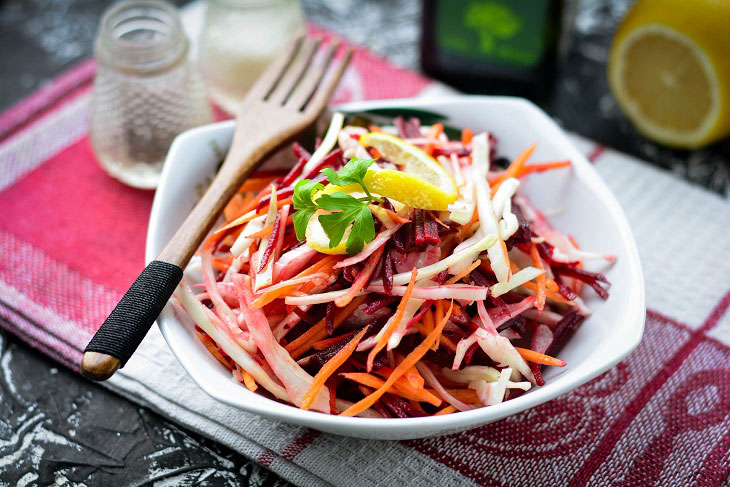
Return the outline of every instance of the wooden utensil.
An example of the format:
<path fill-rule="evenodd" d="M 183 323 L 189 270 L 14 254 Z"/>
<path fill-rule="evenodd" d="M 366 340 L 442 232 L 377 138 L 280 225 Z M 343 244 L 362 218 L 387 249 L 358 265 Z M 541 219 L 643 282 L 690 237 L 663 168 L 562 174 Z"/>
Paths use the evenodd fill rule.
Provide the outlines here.
<path fill-rule="evenodd" d="M 332 43 L 324 50 L 323 61 L 316 66 L 312 66 L 313 57 L 320 48 L 321 39 L 298 38 L 290 48 L 265 71 L 243 100 L 237 117 L 233 141 L 223 164 L 209 188 L 155 260 L 148 265 L 129 289 L 86 347 L 81 363 L 81 372 L 85 377 L 99 381 L 107 380 L 130 358 L 160 313 L 182 278 L 184 268 L 210 230 L 228 201 L 269 152 L 290 140 L 316 121 L 330 99 L 350 60 L 352 53 L 349 47 L 340 60 L 332 62 L 339 43 Z M 325 76 L 331 66 L 330 76 Z"/>

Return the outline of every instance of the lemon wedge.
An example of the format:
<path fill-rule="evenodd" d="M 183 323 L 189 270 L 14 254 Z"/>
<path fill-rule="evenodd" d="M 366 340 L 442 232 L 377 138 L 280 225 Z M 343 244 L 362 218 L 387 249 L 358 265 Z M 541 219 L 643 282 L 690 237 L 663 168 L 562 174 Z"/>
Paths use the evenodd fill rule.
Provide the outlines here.
<path fill-rule="evenodd" d="M 608 70 L 610 86 L 621 108 L 642 134 L 651 139 L 669 146 L 685 148 L 700 147 L 730 134 L 730 57 L 726 54 L 730 41 L 730 3 L 726 0 L 639 0 L 628 13 L 617 30 L 612 46 Z"/>
<path fill-rule="evenodd" d="M 317 210 L 310 219 L 305 232 L 306 245 L 312 249 L 324 254 L 337 255 L 347 254 L 346 245 L 346 241 L 352 228 L 346 230 L 340 243 L 333 248 L 329 248 L 329 238 L 323 228 L 318 219 L 319 215 L 328 213 L 322 210 Z"/>
<path fill-rule="evenodd" d="M 458 195 L 456 183 L 437 161 L 417 147 L 391 135 L 379 132 L 373 132 L 360 136 L 360 145 L 373 147 L 388 160 L 403 168 L 403 170 L 381 169 L 372 166 L 365 175 L 364 182 L 369 191 L 392 199 L 415 208 L 443 211 L 456 200 Z"/>

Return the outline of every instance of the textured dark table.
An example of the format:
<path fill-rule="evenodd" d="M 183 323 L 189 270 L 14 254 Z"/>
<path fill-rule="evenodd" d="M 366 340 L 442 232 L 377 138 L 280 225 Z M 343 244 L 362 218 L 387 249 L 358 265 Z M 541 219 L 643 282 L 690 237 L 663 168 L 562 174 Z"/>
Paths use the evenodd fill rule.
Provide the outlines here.
<path fill-rule="evenodd" d="M 67 371 L 10 336 L 0 334 L 0 485 L 145 485 L 150 484 L 284 486 L 286 482 L 235 452 L 178 427 L 163 418 Z M 606 87 L 605 61 L 612 31 L 630 0 L 583 0 L 572 3 L 568 38 L 555 91 L 545 108 L 566 128 L 666 168 L 694 182 L 726 195 L 730 181 L 730 142 L 724 142 L 707 149 L 692 152 L 668 150 L 642 139 L 620 114 Z M 90 55 L 100 13 L 110 2 L 91 0 L 0 0 L 0 110 L 8 107 L 66 69 Z M 303 0 L 309 18 L 375 51 L 403 67 L 417 69 L 420 2 L 412 0 L 338 0 Z"/>

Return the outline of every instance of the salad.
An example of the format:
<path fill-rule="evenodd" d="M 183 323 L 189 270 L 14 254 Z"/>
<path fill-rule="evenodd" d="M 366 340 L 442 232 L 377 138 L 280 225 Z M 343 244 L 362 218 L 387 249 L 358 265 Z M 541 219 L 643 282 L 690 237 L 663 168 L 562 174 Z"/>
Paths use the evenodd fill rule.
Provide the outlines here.
<path fill-rule="evenodd" d="M 609 283 L 604 275 L 583 268 L 589 260 L 612 262 L 615 257 L 583 250 L 573 238 L 558 232 L 520 190 L 522 180 L 544 171 L 569 170 L 570 161 L 530 163 L 535 144 L 510 161 L 496 155 L 497 140 L 487 132 L 457 131 L 440 123 L 425 126 L 416 118 L 394 118 L 389 125 L 377 126 L 336 112 L 326 133 L 312 153 L 296 142 L 291 148 L 298 162 L 288 171 L 260 171 L 249 178 L 225 208 L 225 222 L 210 235 L 188 267 L 172 302 L 193 321 L 201 342 L 241 386 L 302 409 L 346 416 L 407 418 L 448 414 L 498 404 L 544 384 L 542 368 L 566 366 L 556 355 L 590 312 L 579 295 L 585 286 L 607 300 Z"/>

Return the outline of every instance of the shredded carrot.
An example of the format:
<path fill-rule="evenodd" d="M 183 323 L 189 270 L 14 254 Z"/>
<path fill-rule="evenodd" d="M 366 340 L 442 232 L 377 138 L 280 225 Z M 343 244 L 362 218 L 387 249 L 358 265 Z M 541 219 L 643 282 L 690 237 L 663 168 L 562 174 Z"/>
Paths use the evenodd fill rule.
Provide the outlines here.
<path fill-rule="evenodd" d="M 232 370 L 232 367 L 230 361 L 220 353 L 217 346 L 213 340 L 206 334 L 196 329 L 196 333 L 204 345 L 213 356 L 228 370 Z"/>
<path fill-rule="evenodd" d="M 285 205 L 289 205 L 293 204 L 293 200 L 290 196 L 289 198 L 285 198 L 277 201 L 277 208 L 280 208 L 279 209 Z M 268 204 L 263 206 L 256 211 L 256 214 L 260 216 L 268 212 L 269 206 Z"/>
<path fill-rule="evenodd" d="M 458 410 L 452 405 L 450 405 L 433 414 L 435 415 L 434 416 L 438 415 L 442 415 L 449 414 L 456 412 Z"/>
<path fill-rule="evenodd" d="M 247 213 L 255 209 L 258 204 L 263 198 L 271 193 L 271 185 L 270 185 L 259 193 L 256 197 L 252 198 L 241 210 L 241 216 L 233 220 L 225 222 L 223 225 L 214 231 L 212 236 L 248 222 L 258 216 L 255 211 L 252 215 L 246 216 Z"/>
<path fill-rule="evenodd" d="M 531 350 L 523 348 L 515 347 L 515 348 L 525 360 L 531 362 L 551 366 L 563 367 L 567 364 L 564 361 L 538 352 Z"/>
<path fill-rule="evenodd" d="M 247 179 L 239 189 L 237 193 L 256 193 L 262 190 L 268 185 L 275 180 L 279 178 L 278 176 L 270 176 L 272 177 L 251 178 Z"/>
<path fill-rule="evenodd" d="M 325 325 L 326 319 L 322 318 L 319 322 L 285 347 L 290 354 L 292 358 L 297 359 L 312 348 L 312 345 L 326 337 L 326 332 Z M 333 325 L 333 329 L 337 329 L 347 317 L 351 315 L 358 306 L 365 300 L 366 296 L 362 295 L 354 298 L 347 306 L 336 313 Z"/>
<path fill-rule="evenodd" d="M 521 178 L 530 174 L 545 172 L 547 171 L 569 167 L 571 166 L 571 161 L 559 161 L 561 162 L 556 162 L 536 164 L 527 165 L 523 166 L 519 173 L 514 177 Z"/>
<path fill-rule="evenodd" d="M 430 139 L 438 139 L 443 132 L 444 128 L 443 124 L 441 123 L 436 123 L 431 126 L 428 133 L 427 137 Z"/>
<path fill-rule="evenodd" d="M 553 300 L 553 301 L 565 304 L 573 304 L 573 302 L 567 299 L 558 293 L 550 290 L 549 284 L 545 292 L 546 298 Z M 538 288 L 538 284 L 531 282 L 527 282 L 519 286 L 533 291 L 537 296 Z M 550 280 L 546 281 L 550 283 Z"/>
<path fill-rule="evenodd" d="M 515 177 L 519 174 L 527 160 L 536 149 L 537 145 L 533 144 L 519 155 L 517 157 L 500 176 L 496 178 L 493 183 L 490 182 L 493 197 L 500 184 L 508 178 Z"/>
<path fill-rule="evenodd" d="M 213 259 L 212 262 L 212 266 L 216 269 L 221 272 L 226 272 L 230 266 L 230 262 L 225 262 L 217 259 Z"/>
<path fill-rule="evenodd" d="M 446 388 L 447 392 L 455 398 L 459 400 L 468 404 L 479 402 L 478 396 L 475 390 L 466 388 L 452 388 L 454 389 Z"/>
<path fill-rule="evenodd" d="M 384 330 L 380 338 L 376 343 L 375 347 L 368 353 L 366 371 L 371 372 L 375 356 L 387 345 L 388 341 L 396 329 L 403 318 L 406 306 L 409 300 L 416 282 L 416 278 L 418 273 L 416 268 L 414 267 L 411 273 L 410 281 L 404 294 L 398 306 L 395 314 L 387 329 Z"/>
<path fill-rule="evenodd" d="M 344 416 L 354 416 L 369 408 L 389 390 L 397 380 L 400 377 L 411 367 L 415 365 L 426 353 L 434 342 L 439 338 L 452 310 L 450 306 L 447 314 L 444 318 L 430 334 L 402 361 L 390 375 L 384 384 L 371 394 L 356 403 L 341 413 Z"/>
<path fill-rule="evenodd" d="M 467 128 L 462 130 L 461 139 L 462 144 L 465 146 L 470 145 L 473 139 L 473 130 Z"/>
<path fill-rule="evenodd" d="M 245 198 L 240 194 L 234 194 L 225 207 L 223 212 L 225 220 L 231 220 L 237 217 L 241 214 L 240 210 L 245 204 Z"/>
<path fill-rule="evenodd" d="M 327 380 L 351 355 L 354 351 L 367 330 L 367 327 L 365 327 L 356 335 L 338 352 L 327 362 L 322 366 L 315 376 L 312 383 L 302 399 L 301 409 L 308 410 L 311 406 L 320 390 L 324 385 Z"/>
<path fill-rule="evenodd" d="M 320 272 L 330 273 L 335 264 L 339 261 L 340 257 L 335 255 L 330 255 L 318 261 L 307 269 L 305 269 L 294 277 L 297 278 Z M 291 291 L 302 285 L 304 289 L 304 285 L 293 284 L 291 285 L 266 292 L 256 299 L 252 304 L 252 308 L 260 308 L 271 302 L 278 297 L 287 295 Z"/>
<path fill-rule="evenodd" d="M 423 388 L 416 388 L 410 385 L 404 377 L 401 377 L 395 381 L 393 387 L 389 392 L 405 398 L 421 402 L 426 402 L 438 407 L 443 401 L 437 396 Z M 385 384 L 385 380 L 368 373 L 362 372 L 357 373 L 342 373 L 341 376 L 358 383 L 371 387 L 377 388 L 381 387 Z"/>
<path fill-rule="evenodd" d="M 312 348 L 316 350 L 323 350 L 349 337 L 346 335 L 340 335 L 342 336 L 332 337 L 327 339 L 321 340 L 313 344 Z"/>
<path fill-rule="evenodd" d="M 547 290 L 554 293 L 558 293 L 559 291 L 559 287 L 556 282 L 552 279 L 546 279 L 546 284 Z"/>
<path fill-rule="evenodd" d="M 269 236 L 270 236 L 273 231 L 273 223 L 272 223 L 260 231 L 252 234 L 248 235 L 248 238 L 253 238 L 251 239 L 260 238 L 265 238 Z"/>
<path fill-rule="evenodd" d="M 423 388 L 425 383 L 424 379 L 417 370 L 414 366 L 406 372 L 405 377 L 408 382 L 415 388 Z"/>
<path fill-rule="evenodd" d="M 545 306 L 546 298 L 546 277 L 544 272 L 536 278 L 536 285 L 537 289 L 536 294 L 536 307 L 540 316 Z M 544 270 L 544 266 L 536 245 L 534 243 L 530 245 L 530 256 L 534 267 L 541 270 Z"/>
<path fill-rule="evenodd" d="M 481 264 L 481 260 L 478 259 L 470 266 L 466 269 L 460 273 L 452 277 L 445 282 L 446 285 L 448 285 L 456 283 L 460 280 L 467 276 L 475 269 Z"/>
<path fill-rule="evenodd" d="M 258 388 L 258 384 L 256 383 L 254 378 L 249 373 L 244 370 L 239 368 L 245 385 L 251 392 L 255 392 Z"/>
<path fill-rule="evenodd" d="M 460 227 L 458 231 L 458 240 L 463 241 L 471 229 L 473 225 L 479 221 L 479 215 L 475 205 L 474 212 L 471 219 L 467 224 Z"/>
<path fill-rule="evenodd" d="M 369 150 L 371 154 L 373 159 L 379 159 L 382 157 L 378 150 L 373 147 L 372 146 Z"/>
<path fill-rule="evenodd" d="M 382 130 L 380 127 L 370 124 L 372 125 L 368 125 L 368 130 L 371 132 L 382 132 Z"/>
<path fill-rule="evenodd" d="M 573 285 L 574 291 L 576 295 L 580 295 L 582 289 L 584 284 L 584 282 L 578 279 L 573 279 L 574 284 Z M 576 249 L 580 249 L 580 247 L 575 239 L 569 234 L 567 237 Z M 576 266 L 579 270 L 584 268 L 583 262 L 578 262 Z"/>
<path fill-rule="evenodd" d="M 425 144 L 424 150 L 427 154 L 432 155 L 434 150 L 434 143 L 431 141 L 436 141 L 439 137 L 443 131 L 444 128 L 442 123 L 436 123 L 430 127 L 427 137 L 430 141 Z"/>
<path fill-rule="evenodd" d="M 370 279 L 385 249 L 385 245 L 382 245 L 371 254 L 368 258 L 365 265 L 358 276 L 351 285 L 346 294 L 337 298 L 334 302 L 337 307 L 344 307 L 362 290 Z"/>

